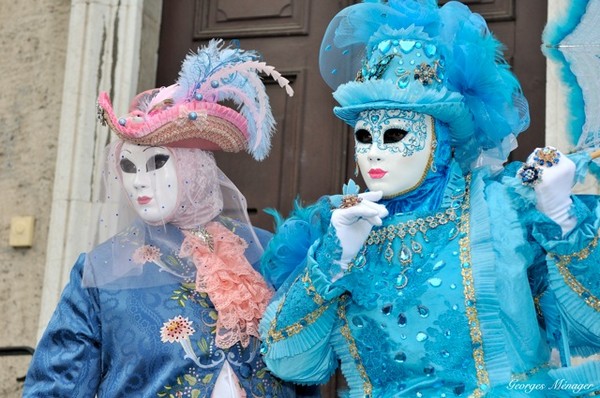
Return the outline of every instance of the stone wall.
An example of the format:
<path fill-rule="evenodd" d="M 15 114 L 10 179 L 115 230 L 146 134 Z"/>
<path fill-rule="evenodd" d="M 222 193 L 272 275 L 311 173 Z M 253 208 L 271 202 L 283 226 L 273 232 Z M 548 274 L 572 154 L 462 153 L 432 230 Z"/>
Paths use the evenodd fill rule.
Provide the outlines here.
<path fill-rule="evenodd" d="M 28 345 L 35 346 L 45 256 L 56 155 L 56 146 L 59 126 L 70 0 L 37 0 L 16 2 L 6 1 L 0 2 L 0 128 L 0 309 L 3 325 L 0 329 L 0 346 Z M 20 396 L 20 384 L 14 379 L 25 374 L 30 357 L 0 357 L 0 397 Z M 35 217 L 34 245 L 29 249 L 16 249 L 9 246 L 9 236 L 11 217 L 25 215 Z"/>
<path fill-rule="evenodd" d="M 0 330 L 0 347 L 28 346 L 35 347 L 38 336 L 38 325 L 47 252 L 48 233 L 55 172 L 61 161 L 69 162 L 74 159 L 59 159 L 57 164 L 57 149 L 65 73 L 66 54 L 71 10 L 74 2 L 69 0 L 27 0 L 18 2 L 0 1 L 0 108 L 0 306 L 3 326 Z M 155 74 L 162 1 L 158 0 L 143 0 L 144 8 L 141 44 L 139 85 L 141 89 L 153 87 Z M 22 384 L 15 379 L 26 374 L 30 356 L 2 357 L 0 359 L 0 397 L 21 397 Z M 31 248 L 14 248 L 9 246 L 10 221 L 13 216 L 35 216 L 34 244 Z M 72 262 L 79 253 L 72 253 Z"/>

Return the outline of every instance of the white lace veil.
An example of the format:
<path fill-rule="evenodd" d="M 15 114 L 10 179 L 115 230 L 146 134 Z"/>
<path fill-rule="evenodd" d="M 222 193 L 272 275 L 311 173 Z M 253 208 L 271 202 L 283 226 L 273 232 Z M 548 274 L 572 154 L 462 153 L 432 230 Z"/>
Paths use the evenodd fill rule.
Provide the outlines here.
<path fill-rule="evenodd" d="M 94 246 L 87 255 L 83 281 L 85 287 L 128 288 L 134 279 L 136 287 L 172 283 L 174 278 L 183 281 L 192 281 L 195 274 L 195 268 L 189 259 L 181 259 L 178 255 L 183 237 L 182 230 L 191 230 L 199 228 L 211 221 L 218 221 L 244 239 L 248 245 L 245 254 L 251 264 L 258 262 L 263 251 L 261 242 L 248 217 L 246 200 L 237 188 L 217 166 L 212 153 L 199 149 L 168 147 L 176 163 L 178 183 L 176 209 L 161 222 L 151 224 L 143 221 L 132 208 L 122 186 L 121 171 L 119 167 L 120 153 L 123 142 L 119 140 L 106 147 L 103 174 L 103 199 L 98 208 L 99 217 L 93 241 Z M 166 278 L 130 278 L 142 275 L 144 263 L 154 262 Z"/>

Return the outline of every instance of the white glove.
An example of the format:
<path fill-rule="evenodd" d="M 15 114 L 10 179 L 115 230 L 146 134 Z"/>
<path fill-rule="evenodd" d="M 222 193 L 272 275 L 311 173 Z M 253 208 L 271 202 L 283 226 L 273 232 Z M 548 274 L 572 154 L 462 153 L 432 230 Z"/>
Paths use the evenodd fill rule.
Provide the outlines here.
<path fill-rule="evenodd" d="M 360 250 L 368 236 L 373 226 L 378 226 L 382 224 L 382 219 L 388 215 L 388 212 L 384 205 L 373 203 L 380 200 L 382 196 L 382 191 L 377 191 L 373 192 L 365 192 L 357 196 L 363 200 L 356 205 L 346 208 L 339 208 L 333 211 L 331 219 L 331 224 L 334 228 L 342 248 L 342 253 L 340 264 L 343 270 L 347 269 L 348 265 Z"/>
<path fill-rule="evenodd" d="M 542 148 L 537 148 L 528 158 L 528 163 L 535 163 L 542 169 L 541 181 L 534 185 L 537 201 L 536 208 L 555 222 L 562 228 L 563 236 L 572 230 L 577 223 L 577 219 L 569 213 L 573 202 L 571 198 L 572 188 L 574 184 L 576 167 L 573 161 L 556 149 L 558 162 L 549 167 L 545 164 L 541 165 L 535 161 L 536 156 Z M 553 147 L 545 147 L 553 151 Z"/>

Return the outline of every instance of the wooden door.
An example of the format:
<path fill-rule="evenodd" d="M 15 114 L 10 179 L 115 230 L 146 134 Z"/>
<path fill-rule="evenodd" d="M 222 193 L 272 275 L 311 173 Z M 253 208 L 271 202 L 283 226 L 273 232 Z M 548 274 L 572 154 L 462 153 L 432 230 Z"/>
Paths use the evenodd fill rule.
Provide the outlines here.
<path fill-rule="evenodd" d="M 157 80 L 157 86 L 171 84 L 177 77 L 181 61 L 190 50 L 206 43 L 209 38 L 239 39 L 242 48 L 259 50 L 269 64 L 273 65 L 291 81 L 296 95 L 289 99 L 278 86 L 268 82 L 267 86 L 278 127 L 270 157 L 261 163 L 254 162 L 247 154 L 217 154 L 218 164 L 246 196 L 252 221 L 255 225 L 272 230 L 272 220 L 261 210 L 267 207 L 277 208 L 285 215 L 290 211 L 294 198 L 299 197 L 306 203 L 311 203 L 323 194 L 339 193 L 342 183 L 353 177 L 353 142 L 350 129 L 333 116 L 332 109 L 335 104 L 330 89 L 321 79 L 318 68 L 318 53 L 322 36 L 329 21 L 340 10 L 357 0 L 173 0 L 163 2 L 163 10 Z M 463 2 L 487 19 L 491 29 L 507 47 L 506 54 L 521 82 L 530 104 L 532 122 L 529 131 L 519 138 L 520 146 L 513 154 L 514 159 L 524 159 L 534 147 L 543 145 L 545 96 L 545 62 L 540 50 L 541 34 L 546 18 L 546 0 L 464 0 Z M 339 373 L 323 390 L 323 398 L 336 397 L 335 391 L 345 383 Z"/>
<path fill-rule="evenodd" d="M 267 63 L 274 66 L 291 82 L 296 95 L 290 99 L 277 85 L 265 79 L 277 125 L 270 156 L 263 162 L 256 162 L 247 154 L 217 154 L 217 162 L 222 169 L 246 196 L 252 221 L 255 225 L 272 230 L 272 219 L 261 210 L 272 206 L 287 215 L 297 195 L 308 203 L 327 193 L 339 191 L 345 174 L 348 135 L 343 124 L 332 115 L 334 103 L 330 90 L 322 80 L 318 68 L 318 52 L 321 38 L 330 19 L 348 3 L 344 1 L 270 0 L 179 0 L 163 2 L 163 9 L 157 85 L 169 85 L 176 79 L 181 61 L 190 50 L 206 43 L 209 38 L 239 39 L 242 48 L 259 50 Z"/>

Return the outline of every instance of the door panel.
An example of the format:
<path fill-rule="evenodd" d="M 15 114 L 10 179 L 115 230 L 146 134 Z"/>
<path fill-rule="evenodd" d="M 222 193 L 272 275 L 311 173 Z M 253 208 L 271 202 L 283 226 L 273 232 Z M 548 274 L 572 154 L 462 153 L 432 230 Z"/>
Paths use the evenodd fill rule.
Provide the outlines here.
<path fill-rule="evenodd" d="M 196 0 L 194 16 L 194 39 L 201 40 L 215 37 L 226 38 L 304 35 L 309 35 L 309 15 L 311 3 L 307 1 L 291 0 L 255 0 L 251 1 L 227 0 L 212 1 L 208 0 Z"/>
<path fill-rule="evenodd" d="M 481 14 L 488 22 L 507 20 L 515 21 L 515 0 L 464 0 L 460 2 L 468 6 L 472 11 Z M 439 4 L 444 4 L 448 2 L 447 0 L 445 1 L 440 1 Z"/>
<path fill-rule="evenodd" d="M 295 91 L 294 98 L 286 97 L 283 90 L 265 79 L 277 125 L 270 157 L 258 164 L 245 154 L 217 154 L 218 164 L 247 198 L 252 222 L 266 229 L 272 229 L 272 220 L 261 211 L 266 207 L 276 208 L 287 215 L 295 197 L 299 196 L 309 204 L 324 194 L 338 191 L 345 178 L 347 134 L 343 123 L 332 115 L 334 103 L 330 90 L 321 79 L 318 68 L 318 52 L 320 41 L 329 20 L 348 3 L 343 1 L 267 0 L 249 2 L 228 0 L 179 0 L 164 2 L 157 79 L 157 85 L 169 85 L 176 79 L 181 61 L 190 50 L 206 43 L 208 37 L 239 38 L 241 48 L 258 50 L 267 63 L 274 66 L 290 80 Z"/>

